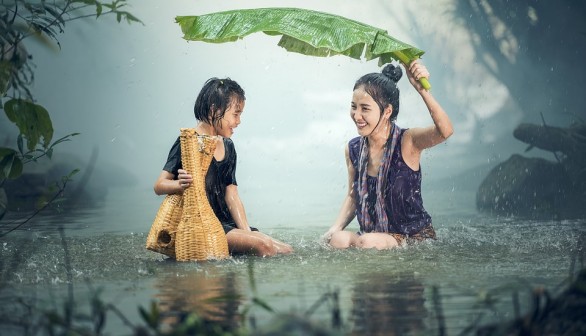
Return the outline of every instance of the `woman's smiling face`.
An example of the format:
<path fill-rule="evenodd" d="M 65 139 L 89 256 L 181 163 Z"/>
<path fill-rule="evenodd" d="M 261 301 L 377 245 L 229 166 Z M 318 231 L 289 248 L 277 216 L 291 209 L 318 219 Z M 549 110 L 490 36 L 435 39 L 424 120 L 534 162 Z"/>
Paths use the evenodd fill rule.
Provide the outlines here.
<path fill-rule="evenodd" d="M 350 115 L 356 126 L 360 136 L 369 136 L 375 129 L 379 123 L 381 116 L 380 108 L 373 98 L 365 91 L 363 87 L 359 87 L 353 91 Z"/>

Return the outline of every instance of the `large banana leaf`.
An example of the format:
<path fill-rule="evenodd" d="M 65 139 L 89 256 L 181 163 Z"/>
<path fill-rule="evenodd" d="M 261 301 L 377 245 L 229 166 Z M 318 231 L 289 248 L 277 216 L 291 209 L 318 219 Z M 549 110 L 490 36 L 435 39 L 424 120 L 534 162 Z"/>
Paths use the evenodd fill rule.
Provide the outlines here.
<path fill-rule="evenodd" d="M 408 63 L 422 55 L 423 51 L 390 36 L 387 31 L 336 15 L 320 12 L 295 8 L 261 8 L 226 11 L 196 16 L 176 16 L 176 22 L 180 24 L 185 40 L 219 43 L 235 41 L 255 32 L 263 32 L 269 35 L 282 35 L 278 45 L 289 51 L 312 56 L 321 56 L 344 55 L 357 59 L 363 58 L 370 60 L 378 58 L 380 65 L 396 60 Z M 429 83 L 423 77 L 422 85 L 429 89 Z"/>

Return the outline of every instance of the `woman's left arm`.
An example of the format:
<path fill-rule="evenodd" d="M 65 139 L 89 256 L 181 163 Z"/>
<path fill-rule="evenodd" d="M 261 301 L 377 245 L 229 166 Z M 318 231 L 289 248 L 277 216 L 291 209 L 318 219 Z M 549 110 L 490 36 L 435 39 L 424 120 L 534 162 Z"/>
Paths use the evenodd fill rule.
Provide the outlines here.
<path fill-rule="evenodd" d="M 418 80 L 423 77 L 429 78 L 430 74 L 426 67 L 417 60 L 414 60 L 408 67 L 404 64 L 409 81 L 421 96 L 428 109 L 434 125 L 424 128 L 413 128 L 408 130 L 410 136 L 414 147 L 420 151 L 434 146 L 444 141 L 453 134 L 453 126 L 447 114 L 431 93 L 422 87 Z"/>
<path fill-rule="evenodd" d="M 233 184 L 231 184 L 226 187 L 225 200 L 228 207 L 230 213 L 236 224 L 238 228 L 243 230 L 250 231 L 250 229 L 243 204 L 239 196 L 237 186 Z"/>

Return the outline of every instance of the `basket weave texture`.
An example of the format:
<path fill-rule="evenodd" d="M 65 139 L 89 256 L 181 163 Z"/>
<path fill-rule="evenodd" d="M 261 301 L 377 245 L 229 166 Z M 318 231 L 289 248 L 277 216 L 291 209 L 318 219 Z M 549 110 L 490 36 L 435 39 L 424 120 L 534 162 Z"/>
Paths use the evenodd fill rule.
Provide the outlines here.
<path fill-rule="evenodd" d="M 216 145 L 216 137 L 198 135 L 193 128 L 182 128 L 180 136 L 182 166 L 192 177 L 193 181 L 191 186 L 184 190 L 183 195 L 168 195 L 161 206 L 147 238 L 147 248 L 174 257 L 179 261 L 199 261 L 213 259 L 223 259 L 229 257 L 228 245 L 224 231 L 220 222 L 215 215 L 205 193 L 205 177 L 211 163 Z M 177 202 L 172 196 L 179 196 L 180 200 Z M 178 221 L 177 212 L 181 214 Z"/>
<path fill-rule="evenodd" d="M 183 209 L 183 197 L 179 194 L 172 194 L 165 197 L 156 215 L 147 238 L 146 247 L 147 249 L 167 255 L 171 257 L 175 258 L 175 239 L 177 228 L 181 218 Z"/>
<path fill-rule="evenodd" d="M 175 249 L 177 261 L 221 259 L 229 257 L 228 246 L 224 231 L 209 202 L 205 190 L 205 177 L 211 163 L 216 146 L 216 137 L 198 135 L 193 128 L 183 128 L 180 135 L 183 168 L 192 175 L 193 181 L 192 186 L 184 190 L 183 195 L 184 202 L 182 216 L 177 229 Z"/>

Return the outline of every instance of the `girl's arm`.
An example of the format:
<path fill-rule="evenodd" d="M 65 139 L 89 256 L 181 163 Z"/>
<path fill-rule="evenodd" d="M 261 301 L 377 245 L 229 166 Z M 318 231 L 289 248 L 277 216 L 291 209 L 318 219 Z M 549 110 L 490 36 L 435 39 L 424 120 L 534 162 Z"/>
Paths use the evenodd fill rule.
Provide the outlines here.
<path fill-rule="evenodd" d="M 250 229 L 243 204 L 239 196 L 237 186 L 233 184 L 231 184 L 226 187 L 225 200 L 228 207 L 230 213 L 236 224 L 238 228 L 243 230 L 250 231 Z"/>
<path fill-rule="evenodd" d="M 417 60 L 414 60 L 408 67 L 404 64 L 409 81 L 421 96 L 426 105 L 434 124 L 425 128 L 412 128 L 406 131 L 406 139 L 411 141 L 414 149 L 419 152 L 443 142 L 453 134 L 453 127 L 449 117 L 442 107 L 435 99 L 430 92 L 424 89 L 418 81 L 421 77 L 429 78 L 430 75 L 426 67 Z"/>
<path fill-rule="evenodd" d="M 348 189 L 337 218 L 334 223 L 326 233 L 321 237 L 328 242 L 333 233 L 344 230 L 345 227 L 354 219 L 356 207 L 355 200 L 353 185 L 355 170 L 351 162 L 349 155 L 349 146 L 347 146 L 345 152 L 346 161 L 348 173 Z"/>
<path fill-rule="evenodd" d="M 162 171 L 154 185 L 154 190 L 157 195 L 172 194 L 182 194 L 185 189 L 191 185 L 192 181 L 192 176 L 182 169 L 178 169 L 178 178 L 176 181 L 174 174 L 164 170 Z"/>

